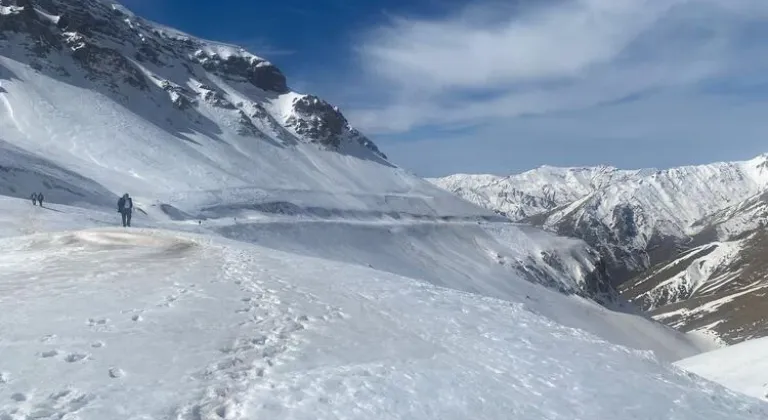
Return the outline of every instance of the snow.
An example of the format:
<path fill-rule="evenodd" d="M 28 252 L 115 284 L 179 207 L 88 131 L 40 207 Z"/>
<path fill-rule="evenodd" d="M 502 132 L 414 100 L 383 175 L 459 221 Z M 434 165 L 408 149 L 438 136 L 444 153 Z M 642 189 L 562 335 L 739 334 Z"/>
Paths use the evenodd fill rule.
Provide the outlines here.
<path fill-rule="evenodd" d="M 707 329 L 713 326 L 706 326 L 706 327 L 686 333 L 686 336 L 695 342 L 707 352 L 716 350 L 725 347 L 727 344 L 714 333 Z"/>
<path fill-rule="evenodd" d="M 58 24 L 60 20 L 60 16 L 53 15 L 42 10 L 36 7 L 35 11 L 38 15 L 49 21 L 51 23 L 55 25 L 57 25 Z"/>
<path fill-rule="evenodd" d="M 768 337 L 751 340 L 679 361 L 675 364 L 684 369 L 738 391 L 754 397 L 763 399 L 768 398 L 768 387 L 766 378 L 768 374 L 768 362 L 764 356 L 768 350 Z"/>
<path fill-rule="evenodd" d="M 4 6 L 0 5 L 0 15 L 9 15 L 17 13 L 23 10 L 23 7 L 17 6 Z"/>
<path fill-rule="evenodd" d="M 608 166 L 561 168 L 546 166 L 542 167 L 512 176 L 501 176 L 486 174 L 456 174 L 441 178 L 434 178 L 429 180 L 441 187 L 459 194 L 482 206 L 504 212 L 516 220 L 535 215 L 586 197 L 610 183 L 625 180 L 649 170 L 627 171 Z"/>
<path fill-rule="evenodd" d="M 768 206 L 766 206 L 766 195 L 764 191 L 726 208 L 725 208 L 713 214 L 699 222 L 698 224 L 704 226 L 714 226 L 717 232 L 719 238 L 731 239 L 736 238 L 746 233 L 762 227 L 768 222 Z"/>
<path fill-rule="evenodd" d="M 295 192 L 307 191 L 333 208 L 343 208 L 360 201 L 338 199 L 353 196 L 401 196 L 394 204 L 406 200 L 432 214 L 457 215 L 483 215 L 482 211 L 397 168 L 320 149 L 313 145 L 298 144 L 286 148 L 268 141 L 242 137 L 230 130 L 216 136 L 201 132 L 184 134 L 190 141 L 181 140 L 175 129 L 148 123 L 152 116 L 135 114 L 104 95 L 47 77 L 13 60 L 0 56 L 0 68 L 14 75 L 3 82 L 5 106 L 0 106 L 0 138 L 36 155 L 43 156 L 65 168 L 93 180 L 113 191 L 135 191 L 137 196 L 154 197 L 160 201 L 170 194 L 197 194 L 241 186 L 279 196 L 291 201 L 291 197 L 309 197 Z M 375 199 L 364 199 L 366 209 L 392 210 L 388 203 Z M 69 103 L 73 98 L 82 106 L 62 107 L 56 104 Z M 137 95 L 130 100 L 139 104 L 147 101 Z M 213 113 L 206 113 L 212 121 L 223 121 Z M 174 164 L 168 165 L 167 156 L 174 156 Z M 36 124 L 45 115 L 46 125 Z M 252 201 L 255 196 L 243 196 L 243 200 Z"/>
<path fill-rule="evenodd" d="M 0 46 L 0 308 L 0 419 L 237 419 L 261 418 L 520 419 L 668 418 L 681 419 L 759 419 L 768 414 L 766 405 L 674 368 L 670 362 L 700 353 L 706 344 L 635 314 L 613 311 L 578 295 L 597 264 L 596 255 L 582 242 L 507 222 L 395 166 L 357 143 L 329 151 L 284 127 L 298 93 L 275 94 L 207 70 L 183 58 L 197 50 L 257 58 L 239 48 L 202 40 L 142 20 L 109 1 L 81 3 L 109 22 L 85 38 L 72 32 L 70 48 L 108 47 L 115 53 L 87 64 L 75 62 L 69 50 L 53 51 L 33 68 L 26 35 L 6 32 Z M 135 199 L 134 228 L 120 229 L 114 201 L 127 190 Z M 203 89 L 221 94 L 235 110 L 198 99 Z M 33 207 L 27 198 L 34 190 L 46 193 L 46 208 Z M 137 45 L 157 47 L 157 60 L 139 58 Z M 243 114 L 252 122 L 254 134 L 241 134 Z M 125 82 L 139 73 L 147 79 L 146 87 Z M 603 185 L 586 172 L 580 179 L 587 185 Z M 185 98 L 196 105 L 181 110 Z"/>
<path fill-rule="evenodd" d="M 744 246 L 744 241 L 716 242 L 691 249 L 682 256 L 644 276 L 646 278 L 635 281 L 640 284 L 668 270 L 680 270 L 677 274 L 664 279 L 633 299 L 644 301 L 648 310 L 656 309 L 657 307 L 713 293 L 730 286 L 731 282 L 739 279 L 740 269 L 734 270 L 728 268 L 734 264 Z M 688 256 L 703 253 L 701 257 L 693 258 Z M 733 297 L 725 298 L 723 303 L 730 301 Z M 684 268 L 678 269 L 681 264 Z"/>
<path fill-rule="evenodd" d="M 648 352 L 617 345 L 584 330 L 564 326 L 538 311 L 545 306 L 568 317 L 585 318 L 586 303 L 525 282 L 518 284 L 532 299 L 502 300 L 444 288 L 377 269 L 227 240 L 214 235 L 155 229 L 73 228 L 0 239 L 0 311 L 5 314 L 0 321 L 0 418 L 148 419 L 153 418 L 409 418 L 505 418 L 546 419 L 605 418 L 758 419 L 768 415 L 767 406 L 680 371 Z M 71 207 L 35 208 L 28 212 L 49 224 Z M 19 209 L 27 203 L 5 199 L 0 201 L 5 210 Z M 79 210 L 92 221 L 106 217 L 98 212 Z M 385 261 L 373 261 L 373 266 L 386 266 Z M 650 322 L 634 317 L 650 328 Z"/>
<path fill-rule="evenodd" d="M 486 208 L 503 212 L 515 220 L 542 214 L 546 215 L 545 225 L 553 228 L 566 217 L 594 219 L 611 228 L 615 228 L 618 222 L 614 213 L 617 208 L 628 207 L 635 210 L 638 234 L 630 245 L 643 248 L 654 233 L 677 237 L 684 237 L 698 233 L 703 226 L 695 223 L 713 213 L 746 200 L 763 191 L 768 184 L 767 155 L 762 155 L 750 160 L 737 162 L 724 162 L 659 170 L 648 169 L 632 170 L 620 170 L 610 167 L 576 168 L 556 168 L 546 166 L 517 175 L 505 177 L 460 174 L 431 180 L 435 184 Z"/>

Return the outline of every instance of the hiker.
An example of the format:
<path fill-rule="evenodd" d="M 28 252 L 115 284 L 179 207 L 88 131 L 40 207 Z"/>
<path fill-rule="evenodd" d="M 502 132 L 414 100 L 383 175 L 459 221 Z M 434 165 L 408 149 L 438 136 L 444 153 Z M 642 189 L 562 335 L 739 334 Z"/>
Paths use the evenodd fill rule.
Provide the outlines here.
<path fill-rule="evenodd" d="M 133 207 L 132 199 L 126 192 L 118 201 L 118 212 L 121 213 L 123 227 L 130 227 Z"/>
<path fill-rule="evenodd" d="M 40 193 L 37 195 L 37 199 L 38 201 L 40 206 L 43 207 L 43 203 L 44 197 L 42 193 Z"/>
<path fill-rule="evenodd" d="M 36 206 L 37 204 L 38 197 L 37 193 L 32 193 L 31 197 L 33 204 L 33 206 Z"/>

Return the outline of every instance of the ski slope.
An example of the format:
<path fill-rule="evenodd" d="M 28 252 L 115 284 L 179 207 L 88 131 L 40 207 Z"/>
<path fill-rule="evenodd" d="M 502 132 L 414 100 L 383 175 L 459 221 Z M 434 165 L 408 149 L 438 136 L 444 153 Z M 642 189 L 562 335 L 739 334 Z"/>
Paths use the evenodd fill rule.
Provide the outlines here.
<path fill-rule="evenodd" d="M 765 359 L 765 355 L 768 350 L 768 339 L 764 338 L 750 340 L 714 351 L 705 353 L 677 362 L 676 365 L 703 377 L 719 383 L 732 389 L 760 399 L 768 398 L 768 363 Z"/>
<path fill-rule="evenodd" d="M 557 308 L 563 318 L 610 318 L 610 314 L 587 310 L 586 302 L 523 281 L 519 285 L 527 296 L 517 300 L 501 300 L 445 288 L 361 265 L 305 256 L 205 234 L 157 229 L 75 228 L 71 230 L 10 237 L 0 240 L 0 333 L 0 418 L 156 419 L 339 418 L 468 418 L 575 419 L 612 418 L 757 419 L 768 416 L 768 406 L 676 369 L 649 352 L 617 345 L 584 330 L 566 327 L 540 312 L 541 307 Z M 37 208 L 41 220 L 61 214 Z M 92 213 L 88 223 L 109 215 Z M 4 200 L 4 208 L 21 204 Z"/>

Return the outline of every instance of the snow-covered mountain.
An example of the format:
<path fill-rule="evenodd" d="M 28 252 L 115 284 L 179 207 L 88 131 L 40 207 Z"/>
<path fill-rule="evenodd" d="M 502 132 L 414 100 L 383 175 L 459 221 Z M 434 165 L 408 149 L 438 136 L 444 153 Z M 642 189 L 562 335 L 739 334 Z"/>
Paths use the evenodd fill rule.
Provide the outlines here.
<path fill-rule="evenodd" d="M 675 256 L 672 260 L 661 263 L 621 286 L 624 296 L 648 311 L 656 318 L 683 331 L 698 329 L 712 331 L 729 344 L 768 335 L 768 313 L 763 302 L 768 283 L 768 264 L 766 258 L 768 247 L 768 233 L 765 229 L 765 223 L 768 216 L 768 195 L 761 193 L 715 213 L 696 223 L 701 232 L 692 237 L 691 248 Z"/>
<path fill-rule="evenodd" d="M 316 97 L 293 92 L 284 75 L 268 61 L 239 48 L 196 38 L 145 20 L 108 0 L 0 0 L 0 233 L 0 419 L 96 419 L 403 418 L 551 418 L 614 418 L 630 411 L 653 418 L 759 419 L 767 416 L 766 405 L 671 367 L 669 362 L 694 355 L 712 346 L 698 335 L 681 333 L 628 311 L 609 310 L 593 301 L 611 292 L 601 256 L 582 241 L 509 221 L 397 168 L 333 106 Z M 115 199 L 126 191 L 133 195 L 136 208 L 132 230 L 116 229 Z M 46 194 L 46 207 L 33 207 L 27 198 L 33 191 Z"/>
<path fill-rule="evenodd" d="M 507 177 L 497 177 L 486 175 L 455 175 L 431 181 L 436 184 L 474 203 L 507 215 L 514 220 L 532 222 L 564 235 L 582 238 L 600 251 L 606 257 L 616 281 L 620 282 L 658 262 L 668 260 L 671 251 L 684 244 L 706 227 L 700 223 L 702 219 L 760 193 L 768 184 L 768 154 L 748 161 L 719 163 L 659 170 L 623 171 L 608 167 L 586 168 L 558 168 L 544 167 L 518 175 Z"/>
<path fill-rule="evenodd" d="M 273 64 L 238 47 L 200 39 L 142 19 L 114 2 L 103 0 L 57 0 L 1 2 L 0 27 L 0 194 L 25 198 L 35 191 L 43 191 L 50 202 L 95 208 L 112 207 L 121 193 L 130 192 L 145 214 L 179 220 L 244 219 L 247 214 L 266 213 L 300 215 L 324 218 L 370 220 L 392 219 L 461 221 L 502 220 L 499 216 L 464 201 L 393 165 L 372 142 L 349 124 L 339 109 L 316 97 L 292 92 L 284 75 Z M 535 246 L 538 251 L 519 256 L 491 246 L 484 250 L 490 265 L 504 266 L 528 279 L 600 298 L 611 293 L 595 254 L 582 245 L 571 242 L 561 248 Z"/>
<path fill-rule="evenodd" d="M 537 224 L 563 235 L 581 238 L 599 250 L 605 259 L 610 274 L 624 296 L 652 314 L 655 318 L 684 331 L 703 330 L 714 332 L 726 342 L 738 342 L 748 338 L 764 335 L 768 324 L 768 313 L 755 304 L 762 294 L 768 274 L 768 266 L 763 267 L 765 244 L 764 226 L 768 217 L 768 155 L 761 155 L 751 160 L 658 170 L 621 171 L 614 168 L 557 168 L 545 167 L 510 177 L 456 175 L 431 181 L 476 203 L 506 214 L 516 220 Z"/>
<path fill-rule="evenodd" d="M 643 172 L 641 171 L 625 171 L 606 166 L 575 168 L 562 168 L 546 166 L 512 176 L 457 174 L 430 180 L 443 188 L 451 191 L 474 203 L 502 214 L 514 220 L 521 220 L 557 209 L 580 199 L 615 181 L 623 180 Z"/>
<path fill-rule="evenodd" d="M 441 196 L 423 181 L 393 167 L 373 143 L 352 127 L 337 108 L 318 98 L 291 91 L 283 74 L 273 64 L 240 48 L 200 39 L 146 21 L 110 1 L 39 0 L 10 2 L 3 0 L 0 18 L 0 129 L 5 181 L 1 188 L 9 195 L 27 196 L 30 188 L 49 189 L 49 198 L 62 202 L 100 204 L 103 191 L 129 191 L 141 199 L 167 202 L 181 195 L 197 194 L 201 207 L 222 194 L 223 185 L 244 202 L 253 199 L 283 201 L 287 195 L 299 202 L 322 197 L 329 205 L 386 210 L 420 205 L 419 213 L 434 214 L 429 208 L 439 208 Z M 451 199 L 447 214 L 477 213 L 476 209 Z M 377 194 L 388 194 L 388 203 L 382 203 Z M 33 185 L 18 186 L 21 177 Z M 84 190 L 76 190 L 74 185 L 88 185 Z"/>

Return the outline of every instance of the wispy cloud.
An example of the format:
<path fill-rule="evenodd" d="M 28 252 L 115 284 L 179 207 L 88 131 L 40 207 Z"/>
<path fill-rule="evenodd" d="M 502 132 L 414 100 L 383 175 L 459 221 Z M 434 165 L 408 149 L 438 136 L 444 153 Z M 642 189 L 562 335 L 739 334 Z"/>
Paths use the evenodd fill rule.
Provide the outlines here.
<path fill-rule="evenodd" d="M 724 79 L 748 69 L 768 69 L 768 63 L 764 58 L 768 49 L 756 42 L 750 32 L 768 19 L 768 2 L 760 0 L 561 0 L 528 7 L 508 7 L 495 2 L 471 7 L 447 18 L 427 20 L 398 17 L 365 35 L 356 49 L 366 75 L 378 85 L 377 101 L 349 112 L 353 121 L 372 133 L 404 132 L 420 127 L 495 123 L 512 117 L 584 109 L 662 91 L 697 90 L 702 84 Z"/>

